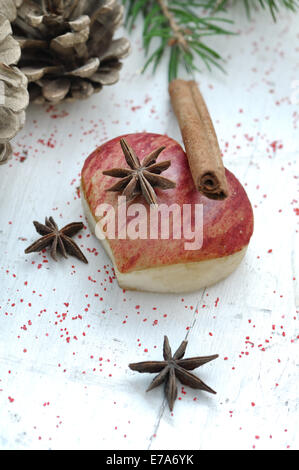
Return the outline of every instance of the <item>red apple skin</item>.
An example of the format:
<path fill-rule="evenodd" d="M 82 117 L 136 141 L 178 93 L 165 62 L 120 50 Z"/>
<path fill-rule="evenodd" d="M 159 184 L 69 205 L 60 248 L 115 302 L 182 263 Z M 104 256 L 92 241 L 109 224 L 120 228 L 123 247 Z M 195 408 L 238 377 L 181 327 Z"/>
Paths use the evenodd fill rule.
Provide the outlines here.
<path fill-rule="evenodd" d="M 82 170 L 82 186 L 86 200 L 94 217 L 98 204 L 108 203 L 116 208 L 119 193 L 105 192 L 118 179 L 102 175 L 102 171 L 115 167 L 128 167 L 120 145 L 120 139 L 125 138 L 135 151 L 141 160 L 152 151 L 161 146 L 166 146 L 165 150 L 159 156 L 157 161 L 171 160 L 170 168 L 163 172 L 164 176 L 176 182 L 176 187 L 165 191 L 157 189 L 158 204 L 202 204 L 204 217 L 203 244 L 201 250 L 185 250 L 186 239 L 152 240 L 129 240 L 108 240 L 113 253 L 118 270 L 123 273 L 159 266 L 201 261 L 230 255 L 239 251 L 248 245 L 253 232 L 253 211 L 245 190 L 235 176 L 226 169 L 229 191 L 229 196 L 223 201 L 217 201 L 209 199 L 196 190 L 193 181 L 185 152 L 177 142 L 168 136 L 149 133 L 138 133 L 118 137 L 97 148 L 87 159 Z M 149 215 L 149 207 L 142 196 L 138 196 L 133 202 L 145 204 Z M 194 230 L 194 221 L 191 221 L 192 230 Z"/>

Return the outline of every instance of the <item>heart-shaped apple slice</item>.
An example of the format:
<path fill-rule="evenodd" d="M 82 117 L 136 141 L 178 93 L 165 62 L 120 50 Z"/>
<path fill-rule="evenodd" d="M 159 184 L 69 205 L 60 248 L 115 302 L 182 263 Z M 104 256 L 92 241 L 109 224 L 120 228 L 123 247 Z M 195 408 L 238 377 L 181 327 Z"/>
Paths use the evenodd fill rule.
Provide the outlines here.
<path fill-rule="evenodd" d="M 113 263 L 119 284 L 122 288 L 158 292 L 190 292 L 215 283 L 232 273 L 244 257 L 253 231 L 253 211 L 249 200 L 243 187 L 233 174 L 226 169 L 229 195 L 224 201 L 209 200 L 195 189 L 185 152 L 177 142 L 167 136 L 149 133 L 138 133 L 118 137 L 97 148 L 87 159 L 82 171 L 82 199 L 86 215 L 91 228 L 101 241 Z M 123 137 L 134 150 L 142 163 L 143 158 L 161 146 L 166 147 L 156 161 L 171 160 L 171 165 L 162 175 L 175 182 L 177 187 L 165 190 L 156 189 L 158 203 L 157 207 L 149 205 L 141 194 L 125 205 L 117 192 L 106 192 L 117 180 L 110 176 L 103 175 L 103 171 L 113 168 L 128 168 L 120 143 Z M 107 230 L 107 212 L 110 222 L 114 218 L 114 230 Z"/>

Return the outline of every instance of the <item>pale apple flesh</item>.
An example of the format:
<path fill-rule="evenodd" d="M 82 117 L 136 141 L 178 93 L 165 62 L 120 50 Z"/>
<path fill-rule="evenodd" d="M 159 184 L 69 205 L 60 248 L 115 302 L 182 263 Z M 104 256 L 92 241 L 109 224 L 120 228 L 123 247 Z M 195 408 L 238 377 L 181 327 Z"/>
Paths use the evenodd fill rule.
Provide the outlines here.
<path fill-rule="evenodd" d="M 177 182 L 176 188 L 165 191 L 157 190 L 158 204 L 202 204 L 204 212 L 204 236 L 202 249 L 196 250 L 185 250 L 185 239 L 177 240 L 170 236 L 170 240 L 130 240 L 110 239 L 102 237 L 103 246 L 113 263 L 119 284 L 122 288 L 156 292 L 190 292 L 215 283 L 225 278 L 235 270 L 245 255 L 253 229 L 253 215 L 251 205 L 244 189 L 237 179 L 226 169 L 230 195 L 225 201 L 213 201 L 200 194 L 194 187 L 186 156 L 180 145 L 168 136 L 143 133 L 124 136 L 142 160 L 144 156 L 163 144 L 166 148 L 159 157 L 158 161 L 171 160 L 172 166 L 162 175 Z M 82 173 L 81 197 L 89 225 L 94 233 L 97 223 L 96 210 L 99 204 L 108 203 L 117 209 L 117 194 L 105 192 L 115 179 L 102 175 L 103 170 L 113 167 L 127 167 L 120 145 L 120 137 L 108 142 L 99 148 L 86 160 Z M 136 199 L 148 208 L 142 197 Z"/>
<path fill-rule="evenodd" d="M 123 273 L 118 270 L 113 253 L 107 240 L 102 237 L 101 242 L 107 254 L 113 263 L 117 279 L 120 287 L 127 290 L 134 290 L 165 293 L 185 293 L 192 292 L 216 283 L 230 275 L 237 267 L 245 256 L 247 250 L 247 246 L 232 255 L 214 259 L 195 262 L 184 263 L 154 267 L 126 273 Z M 91 212 L 89 208 L 83 192 L 82 197 L 82 202 L 90 229 L 95 235 L 97 221 Z"/>

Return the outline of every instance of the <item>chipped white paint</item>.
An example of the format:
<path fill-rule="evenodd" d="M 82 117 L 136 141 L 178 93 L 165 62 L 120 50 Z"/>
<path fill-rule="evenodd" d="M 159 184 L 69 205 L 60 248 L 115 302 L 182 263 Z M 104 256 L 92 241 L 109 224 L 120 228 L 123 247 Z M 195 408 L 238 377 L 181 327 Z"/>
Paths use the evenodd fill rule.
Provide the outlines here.
<path fill-rule="evenodd" d="M 82 206 L 75 189 L 80 185 L 79 174 L 85 158 L 101 142 L 124 133 L 145 130 L 168 134 L 180 141 L 179 130 L 169 104 L 165 70 L 162 65 L 154 79 L 150 74 L 139 76 L 143 58 L 137 31 L 133 39 L 133 54 L 126 60 L 121 82 L 87 101 L 52 109 L 30 107 L 25 130 L 15 138 L 16 155 L 9 164 L 0 168 L 1 185 L 0 274 L 0 449 L 88 449 L 219 449 L 275 449 L 298 448 L 298 366 L 298 223 L 298 141 L 299 107 L 291 99 L 293 81 L 299 79 L 297 17 L 285 15 L 276 25 L 261 15 L 251 26 L 243 18 L 241 36 L 218 40 L 217 45 L 228 60 L 226 76 L 205 73 L 197 77 L 215 123 L 226 165 L 243 183 L 254 206 L 255 231 L 247 256 L 236 272 L 226 280 L 211 288 L 187 295 L 157 295 L 123 291 L 117 287 L 107 255 L 86 229 L 79 243 L 91 262 L 87 267 L 71 257 L 56 264 L 46 254 L 26 256 L 22 252 L 36 237 L 31 222 L 52 215 L 61 225 L 82 218 Z M 161 388 L 145 394 L 151 376 L 134 373 L 126 367 L 130 361 L 161 358 L 163 334 L 168 334 L 173 349 L 188 334 L 187 356 L 219 353 L 220 358 L 194 372 L 219 393 L 214 396 L 182 387 L 172 416 L 165 405 Z"/>

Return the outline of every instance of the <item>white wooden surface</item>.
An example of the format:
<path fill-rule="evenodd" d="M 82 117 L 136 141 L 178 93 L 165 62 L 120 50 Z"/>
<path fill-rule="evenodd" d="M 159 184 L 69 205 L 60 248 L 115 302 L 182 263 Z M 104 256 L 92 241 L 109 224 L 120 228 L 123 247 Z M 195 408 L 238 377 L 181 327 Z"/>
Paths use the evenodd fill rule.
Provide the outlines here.
<path fill-rule="evenodd" d="M 165 64 L 154 77 L 138 73 L 144 61 L 137 27 L 132 38 L 133 52 L 126 61 L 119 83 L 87 101 L 55 108 L 30 107 L 26 127 L 15 140 L 15 155 L 9 165 L 1 167 L 0 296 L 0 449 L 293 449 L 298 448 L 298 233 L 299 210 L 298 189 L 298 140 L 299 106 L 292 97 L 294 81 L 299 80 L 298 54 L 299 50 L 298 17 L 284 14 L 276 25 L 262 15 L 250 24 L 243 17 L 238 18 L 241 36 L 215 40 L 215 44 L 227 60 L 227 75 L 203 73 L 197 77 L 213 117 L 227 167 L 237 175 L 246 188 L 255 211 L 255 230 L 246 260 L 230 278 L 213 287 L 188 295 L 158 295 L 121 291 L 113 277 L 111 264 L 100 246 L 86 228 L 79 242 L 89 259 L 88 267 L 73 258 L 55 264 L 47 254 L 24 255 L 24 250 L 36 237 L 32 222 L 51 215 L 61 224 L 84 219 L 77 189 L 84 160 L 98 144 L 123 133 L 147 130 L 167 134 L 180 140 L 179 131 L 168 100 Z M 161 358 L 164 333 L 175 349 L 187 333 L 189 342 L 186 356 L 220 353 L 219 359 L 196 370 L 197 374 L 219 393 L 215 396 L 180 387 L 178 400 L 172 415 L 163 400 L 163 387 L 145 394 L 151 376 L 134 373 L 127 368 L 129 362 Z"/>

